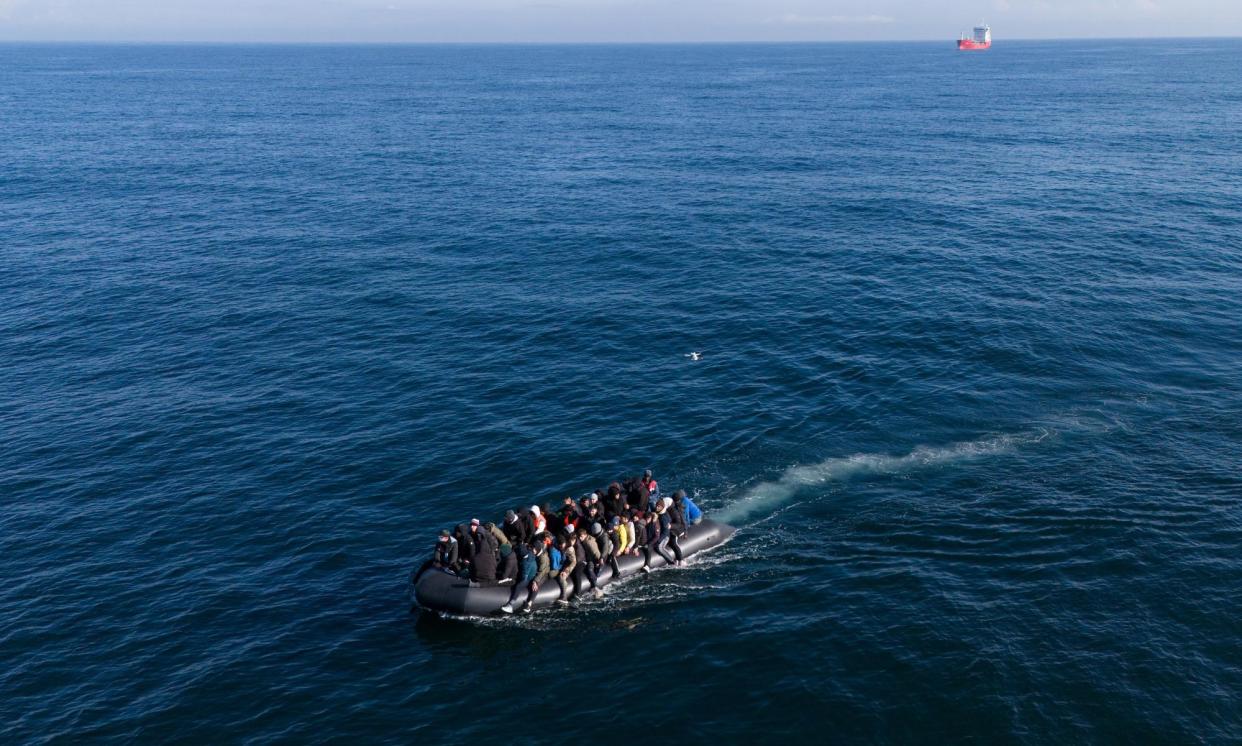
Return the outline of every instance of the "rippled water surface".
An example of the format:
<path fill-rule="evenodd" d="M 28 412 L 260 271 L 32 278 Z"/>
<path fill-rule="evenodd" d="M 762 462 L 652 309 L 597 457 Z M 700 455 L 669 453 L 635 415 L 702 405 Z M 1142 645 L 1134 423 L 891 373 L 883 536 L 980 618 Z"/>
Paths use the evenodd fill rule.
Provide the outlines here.
<path fill-rule="evenodd" d="M 1242 207 L 1242 41 L 1004 43 L 985 54 L 957 55 L 950 44 L 499 47 L 0 46 L 0 495 L 0 733 L 7 743 L 87 737 L 142 741 L 433 742 L 544 733 L 571 743 L 651 738 L 887 742 L 1218 742 L 1242 735 Z M 647 467 L 741 529 L 731 543 L 678 569 L 627 582 L 602 601 L 518 620 L 445 620 L 410 612 L 405 580 L 442 525 L 584 490 Z"/>

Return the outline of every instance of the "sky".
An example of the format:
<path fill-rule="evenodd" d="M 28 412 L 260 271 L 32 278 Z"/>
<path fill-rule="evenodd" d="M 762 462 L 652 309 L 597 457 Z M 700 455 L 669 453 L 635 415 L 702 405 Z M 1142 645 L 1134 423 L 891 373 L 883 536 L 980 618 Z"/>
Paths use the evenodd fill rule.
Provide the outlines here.
<path fill-rule="evenodd" d="M 602 42 L 902 40 L 951 38 L 981 20 L 991 24 L 995 39 L 1204 36 L 1242 36 L 1242 0 L 0 0 L 0 41 L 222 41 L 353 42 Z"/>

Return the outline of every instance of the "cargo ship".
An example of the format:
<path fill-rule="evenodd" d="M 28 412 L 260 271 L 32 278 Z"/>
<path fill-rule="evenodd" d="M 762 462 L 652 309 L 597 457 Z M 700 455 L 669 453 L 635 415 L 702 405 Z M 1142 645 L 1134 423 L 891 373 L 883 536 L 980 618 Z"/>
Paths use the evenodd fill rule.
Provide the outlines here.
<path fill-rule="evenodd" d="M 957 43 L 958 50 L 983 50 L 988 49 L 991 45 L 991 36 L 990 27 L 984 24 L 974 27 L 972 35 L 962 34 Z"/>

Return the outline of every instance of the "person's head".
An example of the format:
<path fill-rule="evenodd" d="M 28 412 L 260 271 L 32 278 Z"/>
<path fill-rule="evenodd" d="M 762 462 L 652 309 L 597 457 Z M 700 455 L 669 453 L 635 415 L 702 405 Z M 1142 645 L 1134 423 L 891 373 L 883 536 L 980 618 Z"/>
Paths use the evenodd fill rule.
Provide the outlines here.
<path fill-rule="evenodd" d="M 508 510 L 505 515 L 505 519 L 504 519 L 506 523 L 514 523 L 518 520 L 517 515 L 514 510 Z"/>
<path fill-rule="evenodd" d="M 673 494 L 673 499 L 674 503 L 680 504 L 686 495 L 685 491 L 682 489 L 677 489 Z"/>
<path fill-rule="evenodd" d="M 600 523 L 596 522 L 591 523 L 589 531 L 592 536 L 598 536 L 602 533 L 603 529 Z"/>
<path fill-rule="evenodd" d="M 563 500 L 563 505 L 568 506 L 573 506 L 574 502 L 573 498 L 567 495 Z"/>
<path fill-rule="evenodd" d="M 541 514 L 541 508 L 537 505 L 533 505 L 530 507 L 530 511 L 534 516 L 539 517 Z"/>
<path fill-rule="evenodd" d="M 442 529 L 439 535 L 438 541 L 447 543 L 451 537 L 450 531 L 447 529 Z"/>
<path fill-rule="evenodd" d="M 616 482 L 614 482 L 609 485 L 608 490 L 608 495 L 612 497 L 616 497 L 620 495 L 622 491 L 620 484 Z"/>
<path fill-rule="evenodd" d="M 475 518 L 470 521 L 470 532 L 477 532 L 480 525 L 479 519 Z"/>
<path fill-rule="evenodd" d="M 609 525 L 611 529 L 616 529 L 622 522 L 622 516 L 615 516 L 609 521 Z"/>
<path fill-rule="evenodd" d="M 578 528 L 576 531 L 576 538 L 579 540 L 585 539 L 587 536 L 587 532 L 585 528 Z"/>
<path fill-rule="evenodd" d="M 545 546 L 544 542 L 540 540 L 536 540 L 531 542 L 529 546 L 532 551 L 537 555 L 542 554 Z"/>
<path fill-rule="evenodd" d="M 646 469 L 643 474 L 643 482 L 650 482 L 653 478 L 653 474 L 650 469 Z"/>

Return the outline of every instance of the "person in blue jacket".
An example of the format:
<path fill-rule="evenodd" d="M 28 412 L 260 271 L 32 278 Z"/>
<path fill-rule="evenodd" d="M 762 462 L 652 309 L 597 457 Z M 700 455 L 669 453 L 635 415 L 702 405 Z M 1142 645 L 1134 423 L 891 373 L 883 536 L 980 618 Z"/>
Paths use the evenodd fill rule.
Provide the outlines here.
<path fill-rule="evenodd" d="M 681 512 L 687 526 L 696 525 L 702 521 L 703 517 L 703 513 L 687 495 L 684 490 L 679 489 L 673 494 L 674 507 Z"/>

